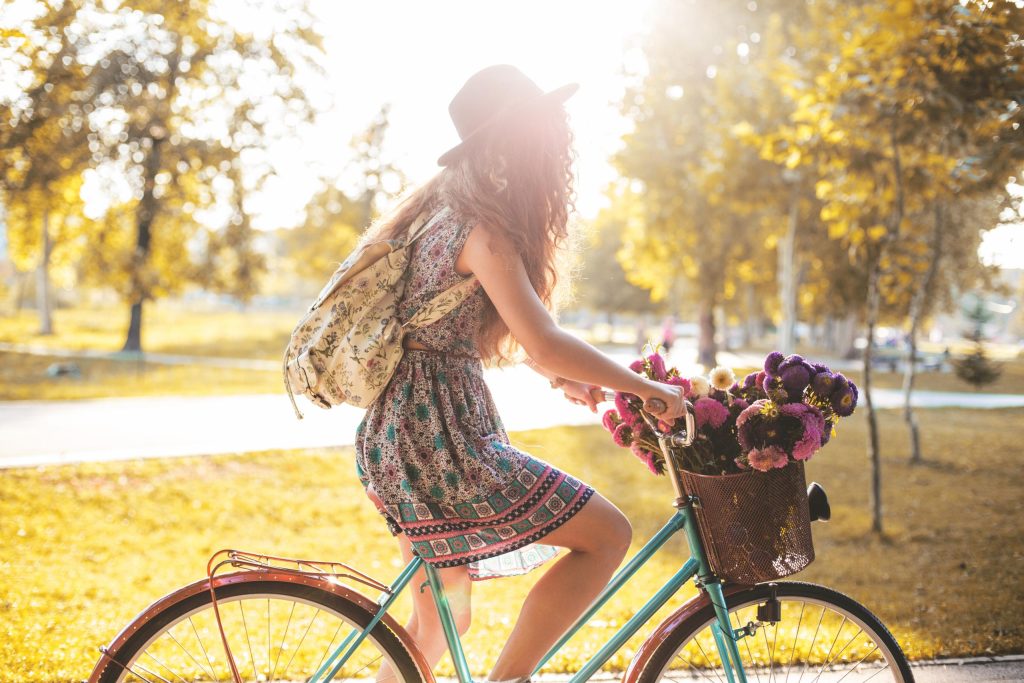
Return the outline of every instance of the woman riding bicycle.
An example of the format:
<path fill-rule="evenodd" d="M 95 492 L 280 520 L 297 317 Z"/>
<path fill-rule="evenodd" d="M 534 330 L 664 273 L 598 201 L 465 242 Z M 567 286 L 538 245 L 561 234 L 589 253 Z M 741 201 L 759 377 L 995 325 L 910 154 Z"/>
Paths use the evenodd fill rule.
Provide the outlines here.
<path fill-rule="evenodd" d="M 682 389 L 643 378 L 557 326 L 549 311 L 558 274 L 555 264 L 567 238 L 567 219 L 573 204 L 573 137 L 562 102 L 579 87 L 573 83 L 547 93 L 513 66 L 496 64 L 471 76 L 448 107 L 462 142 L 440 157 L 441 170 L 368 231 L 367 240 L 403 237 L 415 218 L 426 210 L 432 215 L 424 236 L 415 241 L 399 312 L 407 313 L 458 281 L 475 274 L 480 286 L 462 304 L 437 322 L 406 335 L 405 353 L 390 383 L 367 412 L 356 436 L 356 471 L 409 561 L 413 551 L 439 569 L 460 633 L 469 628 L 471 581 L 530 570 L 550 557 L 549 545 L 567 549 L 530 591 L 510 637 L 491 671 L 490 681 L 526 679 L 540 659 L 599 593 L 626 553 L 631 539 L 631 525 L 617 508 L 588 485 L 511 445 L 481 373 L 483 364 L 511 360 L 524 351 L 527 364 L 563 391 L 567 399 L 596 411 L 595 390 L 605 387 L 666 403 L 663 419 L 670 420 L 685 413 Z M 444 653 L 446 642 L 430 592 L 413 591 L 414 611 L 407 628 L 432 667 Z"/>

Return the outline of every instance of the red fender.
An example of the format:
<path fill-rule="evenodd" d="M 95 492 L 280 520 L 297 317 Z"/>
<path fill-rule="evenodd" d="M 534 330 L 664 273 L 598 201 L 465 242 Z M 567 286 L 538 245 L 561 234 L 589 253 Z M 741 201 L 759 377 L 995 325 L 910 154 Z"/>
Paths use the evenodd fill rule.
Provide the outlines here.
<path fill-rule="evenodd" d="M 359 605 L 371 613 L 375 613 L 380 607 L 375 601 L 351 588 L 311 576 L 285 571 L 269 570 L 265 571 L 245 571 L 217 576 L 212 580 L 214 589 L 230 584 L 257 581 L 276 581 L 296 583 L 313 587 L 341 596 Z M 210 592 L 210 578 L 204 578 L 179 589 L 157 600 L 141 612 L 111 641 L 106 650 L 112 653 L 156 614 L 171 605 L 205 591 Z M 410 654 L 425 683 L 436 683 L 433 674 L 422 653 L 406 630 L 393 619 L 390 614 L 385 614 L 382 620 L 395 634 Z M 104 652 L 89 678 L 87 683 L 97 683 L 108 665 L 119 666 Z"/>
<path fill-rule="evenodd" d="M 707 592 L 703 590 L 662 621 L 646 640 L 641 645 L 628 666 L 621 683 L 636 683 L 640 675 L 657 649 L 666 639 L 673 630 L 677 628 L 686 620 L 702 609 L 711 604 Z M 723 590 L 725 597 L 750 589 L 750 586 L 736 585 L 724 585 Z"/>

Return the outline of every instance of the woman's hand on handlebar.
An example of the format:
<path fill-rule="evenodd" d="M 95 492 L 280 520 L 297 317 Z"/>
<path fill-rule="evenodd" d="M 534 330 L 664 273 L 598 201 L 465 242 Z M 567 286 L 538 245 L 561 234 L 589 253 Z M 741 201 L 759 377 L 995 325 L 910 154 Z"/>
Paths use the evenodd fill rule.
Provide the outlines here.
<path fill-rule="evenodd" d="M 686 409 L 684 391 L 682 387 L 645 379 L 646 392 L 636 394 L 645 402 L 645 409 L 662 421 L 670 424 L 677 418 L 686 415 Z M 652 405 L 656 406 L 657 402 L 651 399 L 663 401 L 666 407 L 663 412 L 655 412 Z"/>
<path fill-rule="evenodd" d="M 591 412 L 597 413 L 598 409 L 597 403 L 604 399 L 603 392 L 600 386 L 568 380 L 562 380 L 560 386 L 566 399 L 577 405 L 585 405 L 590 408 Z"/>

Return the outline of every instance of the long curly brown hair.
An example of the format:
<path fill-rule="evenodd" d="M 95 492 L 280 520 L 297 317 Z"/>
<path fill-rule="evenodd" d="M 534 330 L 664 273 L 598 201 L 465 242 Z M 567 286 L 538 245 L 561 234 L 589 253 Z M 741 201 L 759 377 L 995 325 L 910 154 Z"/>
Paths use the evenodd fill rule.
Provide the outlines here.
<path fill-rule="evenodd" d="M 568 224 L 569 216 L 575 212 L 574 136 L 563 104 L 542 100 L 537 104 L 506 111 L 485 133 L 474 137 L 466 152 L 427 181 L 407 192 L 392 209 L 375 220 L 363 236 L 363 242 L 397 238 L 405 235 L 414 219 L 423 211 L 446 204 L 464 219 L 508 240 L 520 256 L 533 287 L 547 308 L 555 314 L 559 302 L 555 292 L 566 292 L 570 272 L 559 273 L 573 248 Z M 476 346 L 481 356 L 488 364 L 500 364 L 518 356 L 520 348 L 493 306 L 488 304 Z"/>

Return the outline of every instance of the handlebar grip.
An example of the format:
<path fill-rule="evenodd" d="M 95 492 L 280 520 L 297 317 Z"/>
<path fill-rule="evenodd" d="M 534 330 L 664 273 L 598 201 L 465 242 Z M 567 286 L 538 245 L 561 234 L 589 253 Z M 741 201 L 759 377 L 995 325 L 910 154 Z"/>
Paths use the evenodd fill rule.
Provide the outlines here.
<path fill-rule="evenodd" d="M 664 400 L 656 397 L 653 397 L 646 400 L 643 405 L 644 410 L 653 415 L 659 415 L 667 411 L 668 407 Z"/>

